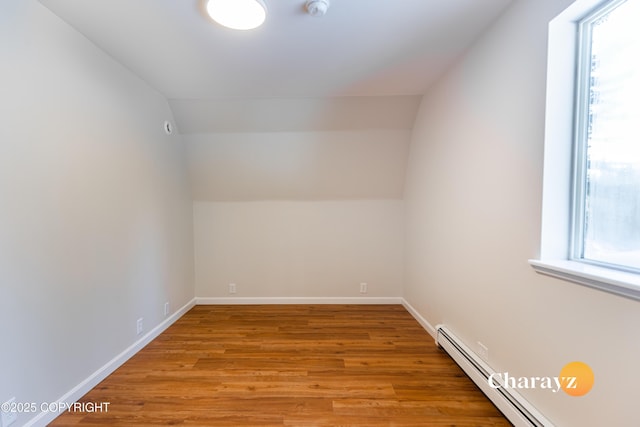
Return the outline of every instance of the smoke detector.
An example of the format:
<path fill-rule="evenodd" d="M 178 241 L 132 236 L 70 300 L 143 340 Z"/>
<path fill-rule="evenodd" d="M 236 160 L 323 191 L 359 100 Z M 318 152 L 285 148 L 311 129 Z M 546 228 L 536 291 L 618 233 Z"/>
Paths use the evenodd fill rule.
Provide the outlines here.
<path fill-rule="evenodd" d="M 307 0 L 305 7 L 309 14 L 315 17 L 320 17 L 325 15 L 330 5 L 329 0 Z"/>

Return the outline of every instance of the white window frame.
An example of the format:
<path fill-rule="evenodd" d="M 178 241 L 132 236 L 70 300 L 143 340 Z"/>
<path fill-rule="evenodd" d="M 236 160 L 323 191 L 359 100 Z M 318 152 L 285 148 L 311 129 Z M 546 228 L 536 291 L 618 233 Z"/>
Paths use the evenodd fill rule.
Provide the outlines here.
<path fill-rule="evenodd" d="M 574 224 L 575 218 L 582 217 L 580 197 L 584 197 L 584 190 L 573 186 L 581 186 L 576 176 L 583 173 L 578 160 L 583 153 L 574 152 L 574 141 L 581 135 L 574 135 L 574 129 L 581 127 L 575 124 L 582 114 L 574 109 L 588 107 L 586 102 L 576 102 L 576 91 L 586 73 L 580 73 L 578 67 L 579 55 L 585 55 L 591 46 L 579 46 L 584 37 L 578 37 L 581 21 L 586 17 L 594 14 L 595 9 L 609 10 L 618 0 L 578 0 L 550 22 L 549 27 L 544 167 L 541 246 L 539 258 L 530 260 L 530 264 L 537 272 L 640 301 L 640 274 L 598 264 L 584 262 L 575 258 L 579 236 L 575 229 L 582 224 Z"/>

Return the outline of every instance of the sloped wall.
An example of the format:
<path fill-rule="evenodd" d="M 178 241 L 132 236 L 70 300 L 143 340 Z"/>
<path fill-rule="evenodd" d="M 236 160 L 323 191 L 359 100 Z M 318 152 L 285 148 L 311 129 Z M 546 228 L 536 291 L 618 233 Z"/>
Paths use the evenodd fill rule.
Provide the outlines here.
<path fill-rule="evenodd" d="M 403 207 L 402 196 L 410 133 L 408 129 L 354 129 L 346 131 L 255 132 L 249 133 L 212 133 L 185 136 L 194 206 L 196 296 L 206 298 L 239 297 L 397 297 L 402 295 Z M 360 282 L 367 282 L 370 288 L 365 296 L 359 293 Z M 228 294 L 228 283 L 237 284 L 238 294 Z"/>

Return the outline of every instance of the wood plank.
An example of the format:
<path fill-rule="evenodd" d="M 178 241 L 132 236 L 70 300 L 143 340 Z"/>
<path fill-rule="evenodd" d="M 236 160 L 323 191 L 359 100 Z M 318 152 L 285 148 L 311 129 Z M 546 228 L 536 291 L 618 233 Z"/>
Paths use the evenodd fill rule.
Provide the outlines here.
<path fill-rule="evenodd" d="M 401 305 L 297 305 L 235 306 L 196 306 L 147 346 L 82 398 L 81 402 L 110 402 L 108 412 L 82 413 L 64 413 L 51 426 L 148 426 L 171 425 L 196 426 L 394 426 L 507 426 L 511 425 L 447 355 L 435 346 L 433 340 Z"/>

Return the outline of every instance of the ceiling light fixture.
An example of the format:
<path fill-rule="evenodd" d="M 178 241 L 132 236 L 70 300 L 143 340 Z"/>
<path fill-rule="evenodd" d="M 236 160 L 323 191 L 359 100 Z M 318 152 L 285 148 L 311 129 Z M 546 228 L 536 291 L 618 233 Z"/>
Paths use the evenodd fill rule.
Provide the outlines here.
<path fill-rule="evenodd" d="M 208 0 L 206 8 L 208 13 L 213 20 L 222 25 L 229 28 L 239 30 L 248 30 L 256 28 L 264 23 L 266 16 L 266 6 L 263 0 Z"/>

